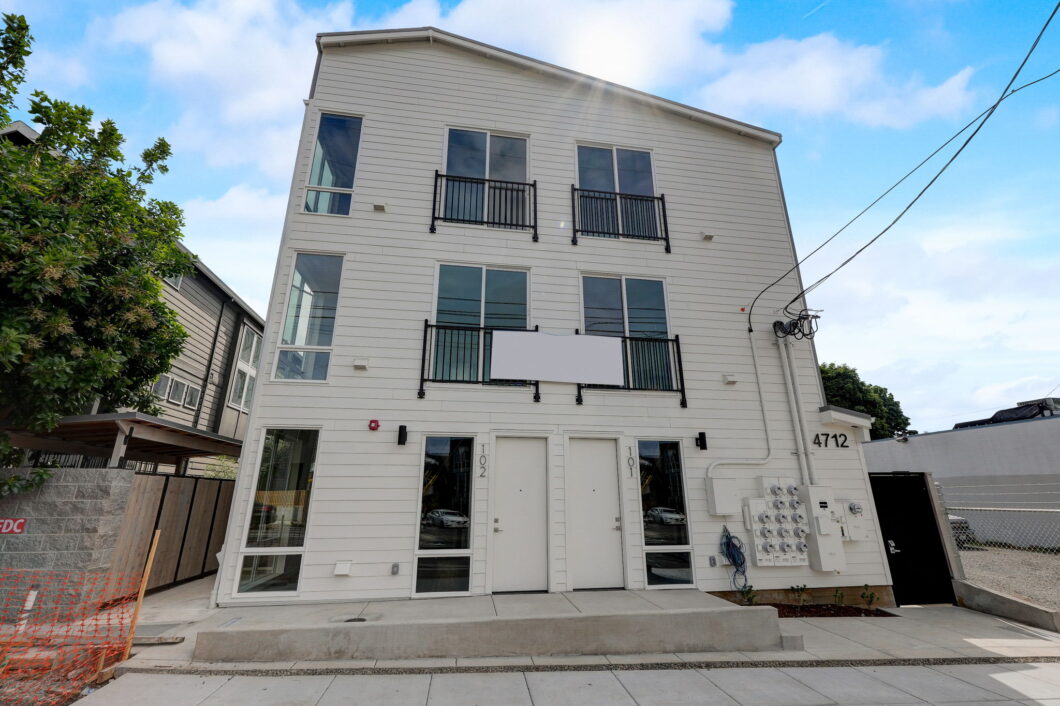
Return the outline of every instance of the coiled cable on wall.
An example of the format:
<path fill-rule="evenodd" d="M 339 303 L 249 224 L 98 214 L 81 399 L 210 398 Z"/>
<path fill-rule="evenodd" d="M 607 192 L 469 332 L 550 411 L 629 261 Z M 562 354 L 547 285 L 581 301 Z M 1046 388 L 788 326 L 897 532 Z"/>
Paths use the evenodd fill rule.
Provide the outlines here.
<path fill-rule="evenodd" d="M 746 573 L 746 557 L 744 551 L 744 545 L 741 539 L 731 534 L 727 527 L 723 524 L 720 549 L 724 557 L 729 561 L 733 568 L 731 582 L 734 589 L 739 591 L 748 585 Z"/>

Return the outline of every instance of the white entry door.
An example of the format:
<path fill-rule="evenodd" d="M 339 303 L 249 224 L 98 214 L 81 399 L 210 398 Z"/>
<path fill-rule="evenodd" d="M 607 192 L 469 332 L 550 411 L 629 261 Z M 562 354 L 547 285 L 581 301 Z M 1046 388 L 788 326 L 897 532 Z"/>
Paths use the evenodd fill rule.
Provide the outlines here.
<path fill-rule="evenodd" d="M 570 439 L 566 473 L 567 488 L 565 508 L 569 526 L 568 532 L 567 571 L 574 589 L 623 588 L 624 584 L 616 441 L 603 439 Z"/>
<path fill-rule="evenodd" d="M 494 478 L 495 485 L 492 560 L 493 592 L 548 590 L 547 539 L 547 441 L 542 438 L 497 438 Z"/>

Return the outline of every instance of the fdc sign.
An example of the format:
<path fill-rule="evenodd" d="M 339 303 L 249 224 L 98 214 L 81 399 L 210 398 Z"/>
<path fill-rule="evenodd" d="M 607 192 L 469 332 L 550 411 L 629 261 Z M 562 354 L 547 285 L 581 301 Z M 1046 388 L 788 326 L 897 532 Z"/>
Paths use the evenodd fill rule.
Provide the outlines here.
<path fill-rule="evenodd" d="M 24 532 L 26 521 L 24 518 L 15 519 L 11 518 L 0 519 L 0 534 L 20 534 Z"/>

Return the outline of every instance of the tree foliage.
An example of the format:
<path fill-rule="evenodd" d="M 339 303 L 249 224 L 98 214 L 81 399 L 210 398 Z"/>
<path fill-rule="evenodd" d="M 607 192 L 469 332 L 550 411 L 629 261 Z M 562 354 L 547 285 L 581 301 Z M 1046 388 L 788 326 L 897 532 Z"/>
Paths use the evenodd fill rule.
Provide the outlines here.
<path fill-rule="evenodd" d="M 128 408 L 157 413 L 150 386 L 179 352 L 186 336 L 172 311 L 163 303 L 161 278 L 189 273 L 193 259 L 179 247 L 184 215 L 174 203 L 149 197 L 146 190 L 156 174 L 166 172 L 170 146 L 161 138 L 142 153 L 140 163 L 127 167 L 121 149 L 124 140 L 113 121 L 104 120 L 94 127 L 92 110 L 32 92 L 27 111 L 43 128 L 36 143 L 25 147 L 0 139 L 0 425 L 39 431 L 53 429 L 63 416 L 82 412 L 98 398 L 102 409 Z M 0 44 L 0 123 L 8 124 L 23 77 L 32 39 L 25 18 L 6 13 Z M 12 464 L 18 456 L 5 433 L 0 432 L 0 465 Z"/>
<path fill-rule="evenodd" d="M 907 433 L 910 420 L 903 413 L 900 404 L 886 388 L 862 381 L 856 369 L 842 364 L 826 363 L 821 365 L 821 372 L 827 403 L 833 405 L 872 415 L 875 419 L 870 430 L 871 439 L 889 438 Z"/>

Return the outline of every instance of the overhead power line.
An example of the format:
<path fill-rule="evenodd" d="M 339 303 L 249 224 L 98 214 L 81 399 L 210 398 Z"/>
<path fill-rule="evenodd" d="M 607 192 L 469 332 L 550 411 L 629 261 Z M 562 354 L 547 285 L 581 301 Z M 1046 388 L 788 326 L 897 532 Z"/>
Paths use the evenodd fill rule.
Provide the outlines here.
<path fill-rule="evenodd" d="M 751 330 L 751 316 L 758 301 L 765 293 L 778 284 L 810 258 L 831 242 L 899 186 L 931 160 L 981 118 L 990 110 L 989 106 L 966 124 L 920 162 L 830 236 L 810 252 L 798 260 L 791 268 L 760 291 L 753 300 L 748 310 L 748 326 Z M 1001 100 L 1006 100 L 1022 90 L 1060 74 L 1060 68 L 1009 91 Z"/>
<path fill-rule="evenodd" d="M 802 290 L 785 305 L 785 312 L 792 316 L 796 315 L 788 310 L 792 305 L 811 291 L 825 282 L 888 232 L 920 199 L 934 184 L 965 149 L 980 131 L 1006 97 L 1024 67 L 1037 47 L 1049 25 L 1060 9 L 1060 2 L 1058 2 L 1045 22 L 1024 58 L 994 104 L 986 112 L 977 126 L 954 153 L 931 179 L 888 225 L 830 272 Z"/>

